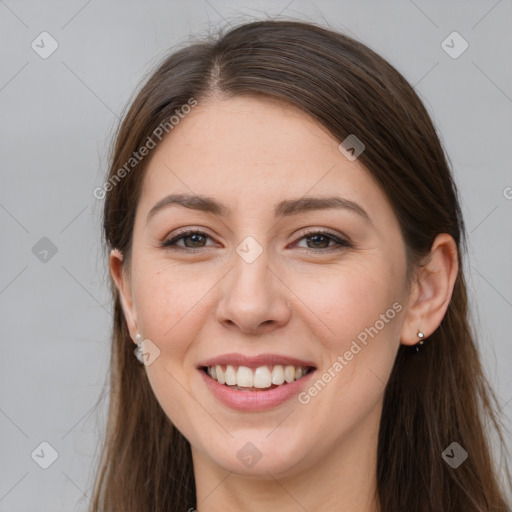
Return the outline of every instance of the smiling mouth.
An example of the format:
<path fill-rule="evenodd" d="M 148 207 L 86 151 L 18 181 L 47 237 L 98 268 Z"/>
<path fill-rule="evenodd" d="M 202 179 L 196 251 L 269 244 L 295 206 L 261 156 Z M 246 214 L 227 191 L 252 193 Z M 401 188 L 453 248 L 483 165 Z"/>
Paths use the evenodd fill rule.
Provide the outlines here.
<path fill-rule="evenodd" d="M 309 366 L 276 365 L 266 366 L 262 366 L 255 368 L 250 368 L 245 366 L 225 365 L 214 365 L 214 366 L 200 368 L 211 378 L 221 384 L 232 389 L 242 391 L 265 391 L 286 385 L 302 378 L 317 369 Z"/>

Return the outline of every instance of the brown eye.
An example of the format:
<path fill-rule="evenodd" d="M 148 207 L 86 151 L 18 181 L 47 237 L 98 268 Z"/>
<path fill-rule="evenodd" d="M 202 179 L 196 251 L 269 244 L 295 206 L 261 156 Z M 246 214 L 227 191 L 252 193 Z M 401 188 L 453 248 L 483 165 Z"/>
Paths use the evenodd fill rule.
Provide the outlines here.
<path fill-rule="evenodd" d="M 181 233 L 169 240 L 164 241 L 162 244 L 163 247 L 175 247 L 187 249 L 200 249 L 206 246 L 204 243 L 209 236 L 205 233 L 200 231 L 194 230 L 188 230 Z M 184 245 L 178 245 L 177 242 L 183 239 L 184 241 Z"/>
<path fill-rule="evenodd" d="M 336 242 L 333 244 L 339 246 L 334 248 L 334 250 L 340 249 L 344 247 L 352 247 L 349 242 L 337 236 L 332 233 L 324 231 L 311 231 L 302 236 L 299 240 L 307 239 L 307 248 L 316 251 L 322 249 L 332 248 L 333 246 L 328 246 L 332 242 Z M 322 252 L 327 252 L 325 251 L 319 251 Z"/>
<path fill-rule="evenodd" d="M 330 250 L 337 250 L 353 246 L 349 242 L 327 231 L 310 231 L 297 240 L 307 240 L 307 249 L 313 252 L 330 252 Z M 201 249 L 207 247 L 206 240 L 211 238 L 207 233 L 196 230 L 183 231 L 172 238 L 163 242 L 161 247 L 183 250 L 190 250 Z M 178 242 L 184 240 L 183 244 L 178 244 Z M 329 251 L 323 251 L 323 249 L 329 249 Z"/>

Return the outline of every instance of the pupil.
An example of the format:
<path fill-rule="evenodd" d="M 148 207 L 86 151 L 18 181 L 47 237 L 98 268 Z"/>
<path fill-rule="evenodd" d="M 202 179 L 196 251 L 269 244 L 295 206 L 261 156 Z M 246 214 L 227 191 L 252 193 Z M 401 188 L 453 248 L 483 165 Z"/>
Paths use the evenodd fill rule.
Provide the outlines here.
<path fill-rule="evenodd" d="M 312 240 L 316 240 L 315 239 L 318 241 L 318 239 L 324 239 L 324 243 L 326 240 L 328 244 L 328 242 L 327 237 L 326 237 L 322 235 L 315 235 L 309 238 Z M 315 241 L 314 243 L 317 247 L 318 245 Z M 324 247 L 326 246 L 325 243 L 321 246 Z"/>
<path fill-rule="evenodd" d="M 198 234 L 193 234 L 186 237 L 189 239 L 194 239 L 194 241 L 192 242 L 195 246 L 196 242 L 198 242 L 197 238 L 201 239 L 202 237 L 203 239 L 202 235 Z"/>

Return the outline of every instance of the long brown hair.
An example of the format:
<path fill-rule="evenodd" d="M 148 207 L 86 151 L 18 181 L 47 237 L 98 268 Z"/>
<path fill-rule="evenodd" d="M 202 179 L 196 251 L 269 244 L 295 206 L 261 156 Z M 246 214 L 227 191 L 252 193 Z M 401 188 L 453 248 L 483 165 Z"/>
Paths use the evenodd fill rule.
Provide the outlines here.
<path fill-rule="evenodd" d="M 383 189 L 398 218 L 407 250 L 409 269 L 422 263 L 438 233 L 449 233 L 458 245 L 459 270 L 450 305 L 440 325 L 419 353 L 401 344 L 385 393 L 378 443 L 377 478 L 377 499 L 383 512 L 411 511 L 506 512 L 505 485 L 499 475 L 511 478 L 507 464 L 493 464 L 491 434 L 495 435 L 501 450 L 505 445 L 496 397 L 484 376 L 469 317 L 463 258 L 466 249 L 465 230 L 457 192 L 441 142 L 421 100 L 401 74 L 375 52 L 354 39 L 312 23 L 273 20 L 250 22 L 188 44 L 164 59 L 141 88 L 120 124 L 113 147 L 105 196 L 103 225 L 106 249 L 116 248 L 124 254 L 124 265 L 129 265 L 134 218 L 148 157 L 127 168 L 132 155 L 165 123 L 193 98 L 199 103 L 213 96 L 265 95 L 299 108 L 327 128 L 340 142 L 353 133 L 367 146 L 358 158 Z M 182 511 L 197 506 L 190 445 L 163 412 L 148 383 L 144 367 L 136 361 L 116 288 L 111 280 L 114 308 L 108 421 L 90 512 L 157 512 Z M 455 470 L 440 455 L 454 441 L 469 453 L 468 459 Z"/>

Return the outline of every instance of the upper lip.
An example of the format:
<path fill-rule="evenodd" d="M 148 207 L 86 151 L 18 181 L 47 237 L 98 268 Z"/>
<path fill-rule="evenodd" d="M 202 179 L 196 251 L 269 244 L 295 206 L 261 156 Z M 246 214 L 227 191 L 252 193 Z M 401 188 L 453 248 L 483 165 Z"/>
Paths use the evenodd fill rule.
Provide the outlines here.
<path fill-rule="evenodd" d="M 199 364 L 197 368 L 221 365 L 244 366 L 251 368 L 255 368 L 268 365 L 289 365 L 297 367 L 310 367 L 317 368 L 313 362 L 278 354 L 263 354 L 255 356 L 246 356 L 242 354 L 231 353 L 217 356 L 204 361 Z"/>

